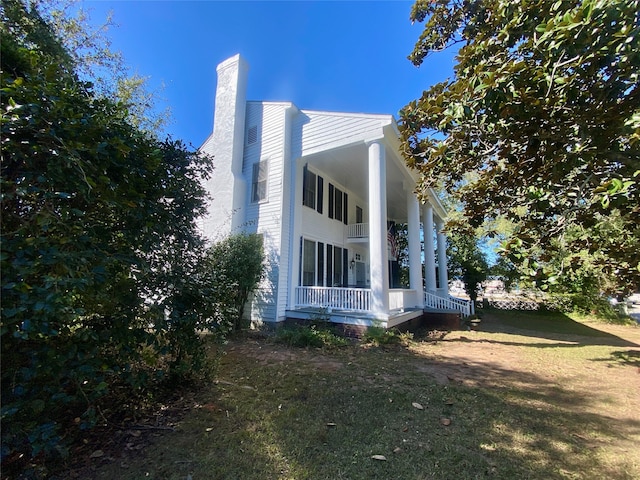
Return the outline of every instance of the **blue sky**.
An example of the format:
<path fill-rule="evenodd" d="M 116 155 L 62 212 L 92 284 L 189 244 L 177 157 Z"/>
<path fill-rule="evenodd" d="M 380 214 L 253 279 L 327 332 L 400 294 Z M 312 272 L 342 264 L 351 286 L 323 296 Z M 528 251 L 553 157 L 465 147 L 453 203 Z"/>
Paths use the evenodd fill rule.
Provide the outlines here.
<path fill-rule="evenodd" d="M 131 71 L 149 77 L 152 90 L 164 85 L 160 94 L 162 106 L 171 107 L 172 121 L 167 130 L 173 137 L 199 147 L 212 131 L 216 64 L 239 52 L 250 63 L 248 98 L 254 100 L 291 101 L 300 108 L 363 113 L 387 113 L 395 115 L 409 101 L 419 97 L 424 89 L 451 76 L 454 62 L 453 52 L 443 52 L 416 69 L 407 59 L 423 28 L 422 24 L 411 25 L 409 18 L 412 1 L 177 1 L 144 1 L 82 0 L 79 4 L 89 11 L 93 23 L 100 24 L 111 10 L 118 26 L 108 31 L 115 50 L 121 51 Z"/>

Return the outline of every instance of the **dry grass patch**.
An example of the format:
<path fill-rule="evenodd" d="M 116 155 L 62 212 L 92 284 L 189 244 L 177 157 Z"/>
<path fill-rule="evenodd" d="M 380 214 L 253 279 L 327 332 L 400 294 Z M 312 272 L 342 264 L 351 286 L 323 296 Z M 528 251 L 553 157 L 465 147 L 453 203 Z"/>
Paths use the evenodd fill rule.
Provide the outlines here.
<path fill-rule="evenodd" d="M 378 347 L 354 345 L 330 349 L 286 347 L 266 338 L 250 338 L 229 343 L 215 381 L 198 392 L 172 432 L 165 431 L 141 451 L 106 455 L 82 473 L 90 478 L 223 479 L 474 479 L 478 478 L 515 479 L 640 479 L 640 460 L 636 449 L 640 442 L 639 373 L 636 362 L 640 351 L 640 329 L 580 323 L 594 331 L 566 332 L 522 329 L 498 318 L 484 318 L 480 331 L 451 332 L 438 341 L 417 339 L 403 344 Z"/>

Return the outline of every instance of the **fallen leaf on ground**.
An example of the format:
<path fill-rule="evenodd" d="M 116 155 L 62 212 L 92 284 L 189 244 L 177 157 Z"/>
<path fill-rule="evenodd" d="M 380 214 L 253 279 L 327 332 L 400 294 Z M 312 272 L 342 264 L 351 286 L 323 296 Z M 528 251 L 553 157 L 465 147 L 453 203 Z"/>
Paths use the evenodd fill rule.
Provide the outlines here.
<path fill-rule="evenodd" d="M 101 450 L 95 450 L 90 456 L 90 458 L 98 458 L 103 456 L 104 454 L 105 453 Z"/>
<path fill-rule="evenodd" d="M 335 427 L 336 425 L 336 423 L 330 422 L 325 425 L 328 427 Z"/>
<path fill-rule="evenodd" d="M 414 402 L 413 401 L 412 406 L 415 408 L 421 410 L 425 409 L 424 408 L 420 403 Z"/>
<path fill-rule="evenodd" d="M 386 461 L 387 460 L 385 456 L 381 455 L 373 455 L 371 458 L 375 460 L 384 461 Z"/>
<path fill-rule="evenodd" d="M 451 423 L 451 419 L 447 418 L 441 418 L 440 423 L 445 426 L 449 426 Z"/>

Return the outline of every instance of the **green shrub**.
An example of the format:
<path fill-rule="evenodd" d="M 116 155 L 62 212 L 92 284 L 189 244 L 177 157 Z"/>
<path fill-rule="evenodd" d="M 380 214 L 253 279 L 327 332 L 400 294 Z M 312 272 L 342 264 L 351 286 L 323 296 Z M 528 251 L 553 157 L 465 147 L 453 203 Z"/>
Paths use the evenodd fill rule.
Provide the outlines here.
<path fill-rule="evenodd" d="M 544 307 L 546 310 L 564 313 L 577 313 L 581 315 L 593 315 L 604 320 L 612 321 L 616 321 L 620 318 L 620 314 L 607 298 L 603 296 L 595 294 L 573 293 L 552 293 L 545 298 Z"/>
<path fill-rule="evenodd" d="M 205 271 L 203 273 L 205 283 L 209 283 L 210 295 L 208 299 L 208 307 L 212 318 L 210 327 L 214 330 L 228 330 L 238 331 L 243 327 L 243 321 L 244 309 L 250 295 L 257 287 L 265 272 L 263 244 L 261 235 L 245 233 L 232 235 L 212 245 L 207 252 L 204 264 Z"/>
<path fill-rule="evenodd" d="M 275 337 L 277 342 L 296 347 L 315 347 L 319 348 L 326 347 L 336 347 L 345 346 L 350 343 L 347 339 L 332 332 L 328 326 L 313 324 L 308 326 L 300 325 L 282 327 L 277 332 Z"/>
<path fill-rule="evenodd" d="M 410 332 L 402 333 L 395 329 L 387 329 L 383 327 L 375 325 L 368 328 L 362 338 L 362 342 L 377 345 L 384 345 L 400 343 L 404 343 L 413 338 L 413 336 Z"/>

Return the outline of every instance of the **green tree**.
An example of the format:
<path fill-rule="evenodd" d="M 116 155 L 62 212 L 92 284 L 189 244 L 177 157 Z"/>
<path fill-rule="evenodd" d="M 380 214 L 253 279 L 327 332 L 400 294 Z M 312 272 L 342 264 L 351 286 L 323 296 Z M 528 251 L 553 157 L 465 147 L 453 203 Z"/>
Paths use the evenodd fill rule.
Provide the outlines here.
<path fill-rule="evenodd" d="M 448 235 L 447 253 L 448 261 L 449 274 L 451 278 L 462 280 L 465 286 L 466 291 L 472 301 L 476 302 L 479 287 L 483 281 L 487 279 L 489 271 L 489 267 L 486 258 L 479 245 L 479 240 L 473 232 L 467 232 L 457 231 Z"/>
<path fill-rule="evenodd" d="M 196 219 L 204 212 L 206 195 L 200 181 L 210 172 L 211 160 L 171 139 L 161 141 L 131 125 L 126 105 L 95 94 L 92 85 L 80 80 L 72 58 L 37 9 L 28 9 L 21 1 L 3 0 L 1 29 L 1 137 L 3 156 L 1 168 L 1 266 L 2 316 L 0 327 L 2 406 L 2 457 L 24 458 L 60 455 L 63 451 L 62 435 L 69 439 L 75 429 L 88 427 L 115 406 L 101 400 L 115 390 L 128 392 L 128 399 L 144 393 L 165 373 L 188 371 L 203 357 L 196 331 L 205 324 L 197 300 L 203 295 L 189 279 L 200 263 L 205 246 L 196 229 Z M 160 368 L 157 359 L 162 356 L 169 359 L 168 368 Z"/>
<path fill-rule="evenodd" d="M 150 134 L 159 135 L 170 121 L 170 109 L 158 110 L 159 91 L 150 91 L 150 78 L 132 72 L 127 67 L 121 52 L 114 50 L 108 33 L 115 25 L 112 12 L 99 26 L 92 25 L 89 12 L 79 0 L 28 0 L 32 11 L 37 11 L 40 17 L 49 27 L 80 79 L 91 82 L 95 96 L 108 98 L 117 103 L 121 102 L 127 105 L 127 119 L 134 126 Z"/>
<path fill-rule="evenodd" d="M 208 279 L 206 283 L 212 286 L 214 322 L 213 329 L 230 329 L 236 331 L 241 329 L 243 320 L 244 309 L 250 295 L 257 287 L 265 272 L 262 236 L 255 234 L 234 234 L 214 244 L 208 249 L 206 259 L 204 263 Z"/>
<path fill-rule="evenodd" d="M 513 221 L 514 231 L 503 245 L 505 254 L 540 285 L 548 285 L 548 280 L 582 269 L 586 253 L 590 269 L 608 280 L 601 285 L 618 292 L 637 288 L 640 278 L 640 84 L 639 80 L 640 48 L 640 3 L 636 0 L 538 0 L 520 3 L 506 0 L 419 0 L 412 9 L 411 20 L 425 23 L 425 28 L 409 58 L 417 66 L 436 51 L 459 46 L 454 78 L 431 87 L 401 111 L 401 129 L 406 162 L 421 173 L 421 190 L 441 184 L 462 203 L 466 220 L 473 228 L 500 217 Z M 554 260 L 559 248 L 574 255 L 575 261 L 560 267 Z M 614 218 L 617 228 L 616 237 L 606 234 Z M 469 172 L 476 174 L 471 181 L 463 181 Z"/>

